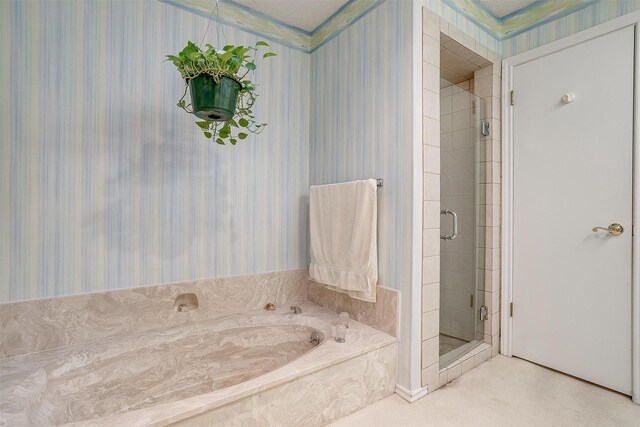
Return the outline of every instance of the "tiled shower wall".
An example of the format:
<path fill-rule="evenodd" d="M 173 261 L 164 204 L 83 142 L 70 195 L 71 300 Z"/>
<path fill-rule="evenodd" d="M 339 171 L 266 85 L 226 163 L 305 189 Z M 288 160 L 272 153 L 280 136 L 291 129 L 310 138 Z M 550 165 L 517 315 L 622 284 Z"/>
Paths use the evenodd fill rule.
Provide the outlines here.
<path fill-rule="evenodd" d="M 422 385 L 432 391 L 499 352 L 499 243 L 500 237 L 499 218 L 494 217 L 499 213 L 500 199 L 500 104 L 501 62 L 500 56 L 447 22 L 431 11 L 423 8 L 423 169 L 424 173 L 422 307 Z M 440 370 L 438 348 L 439 344 L 440 266 L 440 148 L 440 36 L 441 32 L 481 56 L 493 63 L 474 74 L 475 94 L 487 101 L 488 113 L 493 131 L 490 137 L 480 141 L 480 151 L 483 161 L 480 166 L 482 176 L 480 180 L 479 203 L 483 206 L 480 217 L 484 224 L 481 239 L 484 249 L 478 256 L 485 261 L 477 284 L 485 294 L 485 302 L 491 314 L 484 324 L 484 344 L 453 362 L 444 369 Z"/>
<path fill-rule="evenodd" d="M 475 98 L 470 92 L 473 88 L 473 79 L 453 85 L 441 80 L 440 105 L 441 141 L 440 153 L 441 157 L 441 209 L 450 209 L 456 213 L 458 218 L 458 235 L 454 240 L 440 240 L 441 271 L 440 286 L 440 333 L 471 342 L 475 337 L 474 313 L 475 297 L 475 264 L 474 260 L 475 238 L 475 206 L 474 202 L 475 178 L 475 157 L 474 149 L 476 138 L 474 130 L 477 126 L 476 118 L 480 113 L 480 106 L 474 107 Z M 448 215 L 441 215 L 441 234 L 452 234 L 452 217 Z"/>

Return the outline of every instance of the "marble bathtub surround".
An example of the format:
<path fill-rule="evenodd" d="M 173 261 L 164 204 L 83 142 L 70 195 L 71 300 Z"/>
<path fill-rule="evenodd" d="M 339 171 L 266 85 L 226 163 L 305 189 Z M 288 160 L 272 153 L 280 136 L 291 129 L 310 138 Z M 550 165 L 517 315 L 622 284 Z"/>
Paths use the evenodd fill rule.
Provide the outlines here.
<path fill-rule="evenodd" d="M 397 351 L 393 344 L 381 348 L 281 385 L 229 404 L 217 409 L 171 425 L 176 427 L 245 426 L 299 426 L 310 427 L 323 426 L 395 393 L 390 385 L 395 383 Z M 322 388 L 317 387 L 322 383 Z"/>
<path fill-rule="evenodd" d="M 301 397 L 316 393 L 333 401 L 320 408 L 307 404 L 293 412 L 313 410 L 307 416 L 324 414 L 309 425 L 325 423 L 393 393 L 396 373 L 396 338 L 355 321 L 351 322 L 348 342 L 339 345 L 331 336 L 337 314 L 310 302 L 301 302 L 301 314 L 291 314 L 286 305 L 268 313 L 260 308 L 244 315 L 234 315 L 173 326 L 137 334 L 79 342 L 69 346 L 0 359 L 0 423 L 41 425 L 74 422 L 78 425 L 113 426 L 165 425 L 183 421 L 185 425 L 196 425 L 188 422 L 191 417 L 219 417 L 214 410 L 221 409 L 220 419 L 229 419 L 229 425 L 239 425 L 247 419 L 281 416 L 268 409 L 273 405 L 287 405 Z M 270 356 L 258 356 L 257 362 L 238 370 L 226 370 L 228 377 L 206 373 L 221 371 L 215 367 L 223 361 L 207 356 L 216 352 L 224 359 L 236 351 L 259 352 L 260 348 L 276 352 Z M 317 383 L 344 390 L 339 393 L 349 395 L 349 399 L 334 401 L 332 394 L 318 388 Z M 320 345 L 308 342 L 307 334 L 318 331 L 322 337 Z M 300 385 L 324 376 L 343 379 L 343 383 L 329 379 L 307 386 Z M 228 412 L 229 406 L 262 408 L 240 412 Z M 273 400 L 265 400 L 264 395 L 273 396 Z"/>
<path fill-rule="evenodd" d="M 377 288 L 376 303 L 367 302 L 350 298 L 348 295 L 332 291 L 317 283 L 308 280 L 308 300 L 337 313 L 347 312 L 352 319 L 380 330 L 392 336 L 397 337 L 399 308 L 398 309 L 399 298 L 397 290 L 378 285 Z"/>
<path fill-rule="evenodd" d="M 265 303 L 272 303 L 277 307 L 284 307 L 307 300 L 307 283 L 308 273 L 306 269 L 194 281 L 104 292 L 0 304 L 0 358 L 71 345 L 97 339 L 197 323 L 201 321 L 264 308 Z M 175 299 L 179 294 L 196 294 L 199 308 L 185 312 L 174 310 Z"/>
<path fill-rule="evenodd" d="M 87 343 L 7 358 L 0 363 L 0 418 L 4 417 L 8 425 L 58 425 L 143 409 L 162 403 L 177 401 L 222 389 L 262 375 L 286 364 L 316 347 L 309 338 L 316 330 L 311 327 L 293 324 L 260 325 L 219 329 L 221 322 L 210 320 L 198 325 L 197 331 L 190 327 L 178 326 L 165 331 L 149 332 L 128 337 L 110 338 L 91 343 L 89 348 Z"/>

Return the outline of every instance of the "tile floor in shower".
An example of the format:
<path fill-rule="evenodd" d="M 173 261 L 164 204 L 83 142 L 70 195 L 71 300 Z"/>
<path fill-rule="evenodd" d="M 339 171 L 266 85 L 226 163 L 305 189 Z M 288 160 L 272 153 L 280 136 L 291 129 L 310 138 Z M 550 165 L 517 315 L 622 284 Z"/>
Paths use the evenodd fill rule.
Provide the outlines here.
<path fill-rule="evenodd" d="M 462 346 L 463 345 L 469 343 L 467 341 L 446 335 L 440 333 L 439 338 L 439 356 L 446 354 L 453 350 Z"/>

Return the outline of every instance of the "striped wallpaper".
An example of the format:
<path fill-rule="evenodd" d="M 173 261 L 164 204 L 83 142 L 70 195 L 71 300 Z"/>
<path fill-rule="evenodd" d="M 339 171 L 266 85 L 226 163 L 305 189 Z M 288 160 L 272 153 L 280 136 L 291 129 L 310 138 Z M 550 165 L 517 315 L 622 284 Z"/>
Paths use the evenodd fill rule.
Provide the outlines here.
<path fill-rule="evenodd" d="M 256 78 L 261 85 L 257 117 L 270 124 L 262 135 L 250 137 L 235 148 L 206 143 L 190 117 L 175 106 L 184 86 L 172 64 L 162 61 L 165 54 L 178 52 L 188 40 L 201 41 L 208 19 L 158 1 L 12 1 L 0 1 L 0 173 L 0 302 L 20 300 L 195 279 L 306 267 L 308 255 L 306 198 L 309 181 L 309 54 L 274 44 L 278 56 L 260 65 Z M 229 43 L 254 44 L 258 37 L 227 26 L 223 33 Z M 216 42 L 216 27 L 212 24 L 206 40 Z"/>
<path fill-rule="evenodd" d="M 576 33 L 629 13 L 640 9 L 640 0 L 597 0 L 592 4 L 571 14 L 549 22 L 545 22 L 527 31 L 502 41 L 502 57 L 509 57 Z"/>
<path fill-rule="evenodd" d="M 585 6 L 576 11 L 560 17 L 551 17 L 538 22 L 520 22 L 521 26 L 529 28 L 528 30 L 521 30 L 499 37 L 483 28 L 484 24 L 475 17 L 451 6 L 457 2 L 450 0 L 423 0 L 425 6 L 462 31 L 484 45 L 506 57 L 515 55 L 587 29 L 612 19 L 640 9 L 640 0 L 597 0 L 586 2 Z M 536 18 L 535 13 L 529 13 L 525 15 L 530 19 Z"/>
<path fill-rule="evenodd" d="M 411 292 L 413 155 L 412 134 L 412 55 L 412 2 L 387 1 L 329 42 L 312 53 L 311 76 L 312 117 L 310 143 L 310 184 L 322 184 L 369 178 L 383 178 L 384 186 L 378 190 L 378 238 L 379 284 L 401 290 L 401 308 L 399 383 L 408 384 L 410 361 Z"/>
<path fill-rule="evenodd" d="M 410 21 L 411 8 L 405 6 L 403 2 L 388 1 L 312 54 L 311 75 L 312 118 L 310 145 L 310 183 L 314 185 L 368 178 L 384 178 L 384 186 L 378 191 L 379 203 L 379 236 L 380 284 L 398 289 L 410 280 L 412 167 L 411 114 L 411 39 L 410 26 L 404 25 Z"/>
<path fill-rule="evenodd" d="M 425 8 L 429 9 L 454 26 L 492 50 L 496 52 L 500 53 L 501 45 L 500 41 L 492 34 L 484 28 L 480 23 L 476 22 L 473 18 L 458 11 L 442 0 L 422 0 Z"/>
<path fill-rule="evenodd" d="M 153 284 L 305 267 L 308 259 L 307 200 L 308 185 L 368 177 L 384 177 L 386 186 L 380 191 L 380 283 L 400 289 L 410 283 L 411 199 L 410 2 L 387 0 L 310 55 L 278 44 L 272 46 L 279 56 L 261 65 L 257 76 L 260 86 L 259 117 L 270 124 L 265 132 L 232 148 L 204 143 L 191 118 L 174 107 L 183 85 L 172 65 L 161 61 L 165 54 L 179 52 L 188 38 L 199 42 L 207 25 L 207 18 L 156 0 L 75 1 L 71 0 L 7 1 L 0 2 L 0 115 L 0 302 L 20 300 Z M 424 5 L 482 43 L 508 57 L 639 9 L 640 0 L 599 1 L 574 13 L 503 40 L 497 40 L 476 23 L 439 0 L 424 0 Z M 219 35 L 213 22 L 206 41 L 253 44 L 259 37 L 227 25 Z"/>
<path fill-rule="evenodd" d="M 312 31 L 307 31 L 279 20 L 249 7 L 234 0 L 220 0 L 219 2 L 211 0 L 160 0 L 208 17 L 213 11 L 222 22 L 254 34 L 258 34 L 266 39 L 309 53 L 327 42 L 380 4 L 386 0 L 350 0 L 345 3 L 333 14 Z"/>
<path fill-rule="evenodd" d="M 550 21 L 573 12 L 587 6 L 597 0 L 547 0 L 535 1 L 501 17 L 496 16 L 492 10 L 478 0 L 440 0 L 451 8 L 467 16 L 499 40 L 503 39 L 508 35 L 524 32 L 539 22 L 546 20 Z"/>

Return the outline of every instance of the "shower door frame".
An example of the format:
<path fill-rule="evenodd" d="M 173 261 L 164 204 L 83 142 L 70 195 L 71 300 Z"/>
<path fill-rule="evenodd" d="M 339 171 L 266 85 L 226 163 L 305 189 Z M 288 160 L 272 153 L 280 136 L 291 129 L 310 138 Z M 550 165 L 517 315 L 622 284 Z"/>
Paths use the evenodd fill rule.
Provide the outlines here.
<path fill-rule="evenodd" d="M 500 147 L 501 143 L 500 120 L 501 56 L 489 47 L 467 35 L 461 30 L 421 4 L 414 3 L 414 49 L 421 50 L 422 58 L 414 63 L 415 93 L 423 96 L 414 96 L 417 120 L 422 126 L 414 128 L 416 139 L 414 149 L 414 171 L 420 175 L 414 175 L 414 226 L 421 229 L 414 234 L 414 249 L 420 257 L 413 269 L 422 280 L 422 287 L 415 286 L 417 293 L 412 301 L 421 314 L 413 318 L 420 344 L 413 360 L 421 367 L 419 383 L 412 383 L 411 389 L 397 387 L 398 395 L 411 402 L 443 386 L 499 353 L 499 341 L 500 237 Z M 491 103 L 491 125 L 495 131 L 485 145 L 485 152 L 491 167 L 485 170 L 484 198 L 492 206 L 485 209 L 486 232 L 485 271 L 484 277 L 485 303 L 491 302 L 487 318 L 484 322 L 484 341 L 478 348 L 466 354 L 456 363 L 445 368 L 440 367 L 438 351 L 439 337 L 439 276 L 440 258 L 439 247 L 440 223 L 434 212 L 440 212 L 440 162 L 424 162 L 425 158 L 439 156 L 441 132 L 439 106 L 441 67 L 440 61 L 441 35 L 446 35 L 487 63 L 474 73 L 474 83 L 483 83 L 474 88 L 474 93 Z"/>
<path fill-rule="evenodd" d="M 513 83 L 514 67 L 521 64 L 537 59 L 619 29 L 630 26 L 635 26 L 635 54 L 633 132 L 633 184 L 640 181 L 640 11 L 636 11 L 597 26 L 559 40 L 503 60 L 502 71 L 502 130 L 503 138 L 502 161 L 503 168 L 502 191 L 502 268 L 501 329 L 500 352 L 506 356 L 512 357 L 512 320 L 510 313 L 513 291 L 513 186 L 513 112 L 509 101 Z M 640 238 L 638 234 L 638 221 L 640 217 L 640 184 L 633 186 L 632 217 L 633 221 L 632 250 L 632 398 L 635 403 L 640 404 L 640 326 L 640 262 Z"/>
<path fill-rule="evenodd" d="M 472 126 L 471 144 L 473 152 L 473 175 L 472 179 L 473 193 L 471 207 L 473 237 L 472 241 L 473 257 L 472 265 L 473 303 L 471 307 L 473 314 L 472 337 L 467 343 L 449 352 L 439 356 L 440 369 L 444 368 L 457 359 L 482 343 L 484 339 L 478 339 L 478 333 L 485 334 L 484 327 L 484 321 L 480 320 L 480 313 L 481 307 L 486 305 L 484 294 L 484 289 L 480 289 L 479 284 L 478 258 L 479 226 L 486 226 L 486 223 L 480 223 L 480 194 L 481 190 L 480 167 L 481 158 L 480 149 L 482 137 L 481 129 L 482 123 L 491 120 L 488 116 L 488 102 L 470 90 L 460 88 L 470 96 L 472 107 L 471 120 Z M 445 195 L 442 189 L 443 166 L 441 161 L 441 191 L 440 195 L 441 221 L 443 210 L 452 207 L 442 204 L 442 199 Z M 440 267 L 440 293 L 442 293 L 442 261 Z M 443 239 L 442 226 L 440 230 L 441 235 L 440 239 L 451 243 L 453 239 Z M 443 357 L 449 355 L 450 360 L 446 363 L 442 363 Z M 452 87 L 457 85 L 449 81 Z M 442 259 L 443 251 L 439 251 Z M 467 350 L 459 351 L 460 347 Z M 442 142 L 440 155 L 442 157 Z M 482 325 L 482 331 L 477 330 Z M 454 338 L 463 339 L 455 335 Z M 461 217 L 459 212 L 456 217 Z M 440 308 L 442 312 L 442 302 Z"/>

